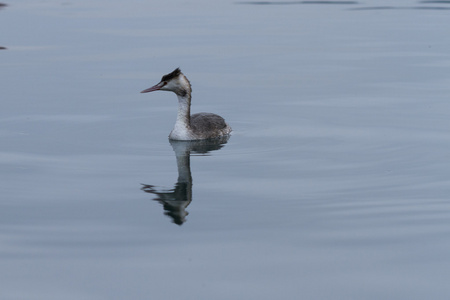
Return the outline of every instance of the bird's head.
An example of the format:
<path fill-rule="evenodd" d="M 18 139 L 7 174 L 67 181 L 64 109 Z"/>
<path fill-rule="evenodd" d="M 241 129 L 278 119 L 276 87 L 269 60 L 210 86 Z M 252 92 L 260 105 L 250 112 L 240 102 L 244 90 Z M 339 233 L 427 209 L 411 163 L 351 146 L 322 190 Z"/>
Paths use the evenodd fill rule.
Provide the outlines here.
<path fill-rule="evenodd" d="M 159 83 L 145 90 L 141 91 L 141 93 L 145 93 L 160 90 L 167 91 L 171 91 L 182 97 L 186 96 L 187 94 L 191 95 L 191 86 L 189 81 L 184 75 L 178 67 L 172 72 L 168 74 L 164 75 Z"/>

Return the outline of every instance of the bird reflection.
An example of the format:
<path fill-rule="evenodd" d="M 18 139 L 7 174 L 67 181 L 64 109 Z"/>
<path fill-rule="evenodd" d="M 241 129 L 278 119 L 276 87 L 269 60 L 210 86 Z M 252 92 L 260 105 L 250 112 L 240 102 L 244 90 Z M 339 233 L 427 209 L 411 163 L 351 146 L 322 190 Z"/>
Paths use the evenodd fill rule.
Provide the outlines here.
<path fill-rule="evenodd" d="M 227 142 L 230 136 L 224 136 L 219 138 L 209 140 L 187 141 L 183 141 L 169 140 L 172 147 L 175 153 L 177 163 L 178 175 L 178 179 L 173 189 L 165 190 L 158 190 L 156 186 L 152 185 L 143 184 L 140 190 L 156 195 L 156 196 L 153 200 L 157 201 L 163 205 L 165 215 L 169 216 L 174 224 L 181 225 L 186 221 L 188 213 L 186 209 L 192 201 L 192 177 L 190 167 L 190 155 L 193 154 L 205 155 L 209 152 L 221 149 Z"/>
<path fill-rule="evenodd" d="M 0 3 L 0 9 L 1 9 L 7 6 L 5 5 L 7 4 L 2 3 Z M 0 50 L 5 50 L 8 48 L 1 46 L 0 45 Z"/>

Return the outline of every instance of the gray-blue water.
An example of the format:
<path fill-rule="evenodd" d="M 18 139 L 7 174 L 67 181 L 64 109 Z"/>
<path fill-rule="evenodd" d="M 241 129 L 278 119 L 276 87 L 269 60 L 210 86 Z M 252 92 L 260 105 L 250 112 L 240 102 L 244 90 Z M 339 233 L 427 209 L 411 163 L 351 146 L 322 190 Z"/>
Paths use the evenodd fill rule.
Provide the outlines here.
<path fill-rule="evenodd" d="M 352 1 L 150 1 L 136 0 L 60 1 L 4 0 L 0 11 L 0 70 L 1 102 L 0 117 L 0 299 L 357 299 L 447 299 L 450 293 L 450 198 L 450 41 L 448 33 L 450 1 L 382 0 Z M 179 66 L 193 84 L 193 112 L 207 111 L 221 114 L 235 130 L 227 143 L 220 145 L 172 144 L 167 140 L 176 116 L 177 102 L 175 95 L 167 92 L 139 93 Z"/>

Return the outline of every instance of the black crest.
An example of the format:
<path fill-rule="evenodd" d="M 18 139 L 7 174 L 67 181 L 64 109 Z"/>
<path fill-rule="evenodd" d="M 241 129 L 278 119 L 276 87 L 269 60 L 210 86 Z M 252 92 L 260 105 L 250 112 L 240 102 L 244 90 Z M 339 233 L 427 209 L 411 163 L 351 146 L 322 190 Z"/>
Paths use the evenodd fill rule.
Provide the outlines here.
<path fill-rule="evenodd" d="M 181 74 L 182 74 L 180 69 L 178 68 L 176 69 L 172 72 L 163 76 L 161 80 L 162 81 L 169 81 L 177 77 Z"/>

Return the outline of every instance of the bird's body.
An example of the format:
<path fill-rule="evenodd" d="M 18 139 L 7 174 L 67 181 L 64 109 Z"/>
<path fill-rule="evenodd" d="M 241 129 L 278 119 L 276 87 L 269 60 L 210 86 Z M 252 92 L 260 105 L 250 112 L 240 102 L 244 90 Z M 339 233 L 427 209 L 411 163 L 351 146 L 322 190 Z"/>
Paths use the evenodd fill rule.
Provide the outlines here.
<path fill-rule="evenodd" d="M 190 113 L 191 99 L 191 86 L 189 81 L 178 68 L 176 70 L 162 77 L 161 82 L 154 86 L 141 92 L 144 93 L 160 90 L 172 91 L 177 95 L 179 104 L 176 122 L 174 128 L 168 138 L 175 140 L 195 140 L 210 139 L 225 136 L 230 134 L 232 130 L 222 117 L 212 113 L 198 113 L 191 115 Z"/>

